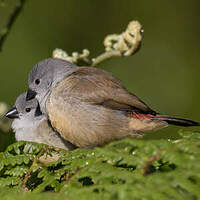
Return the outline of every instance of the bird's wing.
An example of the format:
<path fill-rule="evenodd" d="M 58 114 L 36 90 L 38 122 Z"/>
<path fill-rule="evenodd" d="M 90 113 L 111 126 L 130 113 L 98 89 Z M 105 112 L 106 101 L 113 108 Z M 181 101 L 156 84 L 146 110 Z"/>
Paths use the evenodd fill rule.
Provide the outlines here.
<path fill-rule="evenodd" d="M 142 101 L 135 95 L 127 91 L 122 84 L 121 81 L 113 76 L 108 72 L 96 68 L 88 67 L 81 67 L 69 76 L 59 83 L 55 89 L 57 90 L 57 94 L 63 98 L 67 97 L 68 98 L 69 96 L 77 99 L 83 102 L 86 102 L 91 104 L 102 105 L 109 108 L 119 110 L 129 110 L 136 109 L 144 113 L 149 113 L 154 114 L 155 112 L 150 108 Z"/>
<path fill-rule="evenodd" d="M 109 73 L 98 69 L 86 67 L 81 67 L 56 85 L 52 90 L 46 104 L 47 115 L 52 126 L 62 137 L 79 147 L 87 147 L 103 145 L 113 140 L 125 137 L 130 135 L 129 130 L 129 119 L 120 110 L 130 110 L 135 109 L 145 113 L 151 113 L 153 112 L 149 107 L 133 94 L 131 94 L 124 88 L 119 80 L 115 78 Z M 118 130 L 119 134 L 115 134 Z M 111 110 L 106 108 L 111 108 Z"/>

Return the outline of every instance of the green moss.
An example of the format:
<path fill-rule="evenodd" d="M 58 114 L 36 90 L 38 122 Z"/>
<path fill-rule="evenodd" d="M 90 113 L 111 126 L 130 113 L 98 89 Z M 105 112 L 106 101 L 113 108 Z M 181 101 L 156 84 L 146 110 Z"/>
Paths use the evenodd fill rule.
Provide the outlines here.
<path fill-rule="evenodd" d="M 72 151 L 67 151 L 55 149 L 47 146 L 28 142 L 20 142 L 10 145 L 5 152 L 0 153 L 0 199 L 8 200 L 39 199 L 47 198 L 50 200 L 61 198 L 70 200 L 77 199 L 81 200 L 84 199 L 114 199 L 149 199 L 181 199 L 179 200 L 188 199 L 194 200 L 200 197 L 200 132 L 179 132 L 182 138 L 174 141 L 160 140 L 140 140 L 126 139 L 114 142 L 102 148 L 88 149 L 90 150 L 80 149 Z M 60 157 L 52 162 L 44 161 L 44 156 L 51 157 Z"/>

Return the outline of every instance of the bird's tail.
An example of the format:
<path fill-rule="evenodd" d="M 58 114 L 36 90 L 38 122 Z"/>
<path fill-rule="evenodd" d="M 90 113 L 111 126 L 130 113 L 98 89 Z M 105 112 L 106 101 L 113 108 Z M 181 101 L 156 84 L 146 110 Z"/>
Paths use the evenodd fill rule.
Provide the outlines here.
<path fill-rule="evenodd" d="M 159 120 L 163 121 L 165 121 L 169 124 L 180 126 L 188 127 L 191 126 L 200 126 L 200 123 L 189 119 L 180 118 L 171 116 L 163 115 L 156 115 L 151 118 Z"/>

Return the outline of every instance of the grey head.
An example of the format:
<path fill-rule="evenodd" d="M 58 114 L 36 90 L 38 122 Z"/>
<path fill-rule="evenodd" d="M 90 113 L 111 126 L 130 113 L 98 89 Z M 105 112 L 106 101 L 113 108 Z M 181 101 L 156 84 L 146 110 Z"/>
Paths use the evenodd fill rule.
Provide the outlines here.
<path fill-rule="evenodd" d="M 9 110 L 6 114 L 5 116 L 12 119 L 24 119 L 22 118 L 30 119 L 34 119 L 34 117 L 37 117 L 42 115 L 42 111 L 41 113 L 40 108 L 38 101 L 35 99 L 29 100 L 31 101 L 26 101 L 26 97 L 27 93 L 24 93 L 20 95 L 16 100 L 14 107 Z"/>
<path fill-rule="evenodd" d="M 36 64 L 32 69 L 29 75 L 28 83 L 29 85 L 29 89 L 27 93 L 26 100 L 28 101 L 36 97 L 42 107 L 43 106 L 43 102 L 47 99 L 44 98 L 47 97 L 50 92 L 52 87 L 61 80 L 65 77 L 72 73 L 77 69 L 77 66 L 71 63 L 61 59 L 49 58 L 48 58 Z"/>

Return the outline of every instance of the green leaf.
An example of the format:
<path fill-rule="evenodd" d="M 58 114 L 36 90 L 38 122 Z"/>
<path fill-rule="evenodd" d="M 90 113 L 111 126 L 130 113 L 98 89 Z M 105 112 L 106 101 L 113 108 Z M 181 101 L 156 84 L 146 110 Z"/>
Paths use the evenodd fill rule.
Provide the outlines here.
<path fill-rule="evenodd" d="M 77 149 L 73 151 L 67 151 L 51 148 L 45 145 L 27 142 L 20 142 L 10 145 L 5 152 L 0 153 L 0 199 L 5 199 L 5 191 L 9 191 L 7 195 L 14 200 L 19 199 L 39 199 L 46 198 L 50 200 L 57 199 L 67 199 L 71 200 L 80 199 L 93 199 L 97 200 L 104 199 L 118 199 L 122 200 L 129 199 L 160 199 L 164 200 L 173 199 L 179 200 L 189 199 L 194 200 L 199 198 L 200 194 L 200 132 L 186 132 L 180 131 L 181 139 L 173 141 L 159 140 L 141 140 L 127 139 L 113 142 L 101 148 L 87 149 Z M 59 155 L 59 159 L 49 162 L 41 163 L 40 156 L 44 159 L 49 156 L 53 158 L 54 155 Z"/>

